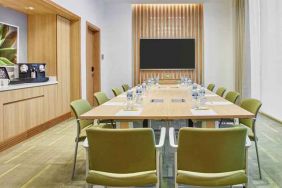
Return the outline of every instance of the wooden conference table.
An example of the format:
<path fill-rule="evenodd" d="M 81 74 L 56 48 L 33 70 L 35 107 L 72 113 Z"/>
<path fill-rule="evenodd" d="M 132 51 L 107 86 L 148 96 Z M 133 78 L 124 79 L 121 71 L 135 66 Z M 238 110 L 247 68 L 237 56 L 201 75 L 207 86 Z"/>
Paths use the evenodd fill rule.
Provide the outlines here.
<path fill-rule="evenodd" d="M 99 106 L 94 108 L 88 112 L 81 115 L 79 119 L 109 119 L 119 121 L 129 121 L 127 122 L 138 120 L 164 120 L 168 121 L 173 120 L 189 119 L 194 120 L 204 120 L 207 122 L 211 122 L 206 127 L 213 127 L 216 120 L 228 118 L 253 118 L 254 114 L 251 113 L 215 94 L 207 90 L 206 91 L 206 102 L 205 106 L 207 109 L 192 110 L 193 103 L 191 93 L 191 88 L 179 85 L 158 85 L 150 88 L 143 97 L 142 103 L 133 111 L 125 111 L 126 99 L 126 93 L 124 93 Z"/>

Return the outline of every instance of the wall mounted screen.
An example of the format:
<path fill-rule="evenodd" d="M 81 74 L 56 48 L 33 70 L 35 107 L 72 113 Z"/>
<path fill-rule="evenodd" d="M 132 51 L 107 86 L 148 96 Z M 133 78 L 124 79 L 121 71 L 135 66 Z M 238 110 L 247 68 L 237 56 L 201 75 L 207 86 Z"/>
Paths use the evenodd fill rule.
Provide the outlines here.
<path fill-rule="evenodd" d="M 140 39 L 140 69 L 195 69 L 195 39 Z"/>

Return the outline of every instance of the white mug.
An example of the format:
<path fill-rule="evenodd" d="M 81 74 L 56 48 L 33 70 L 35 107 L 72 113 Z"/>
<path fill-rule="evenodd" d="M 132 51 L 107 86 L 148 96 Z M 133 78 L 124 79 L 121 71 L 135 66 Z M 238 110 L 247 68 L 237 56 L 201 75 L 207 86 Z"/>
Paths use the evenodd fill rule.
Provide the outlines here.
<path fill-rule="evenodd" d="M 8 86 L 10 82 L 10 80 L 8 79 L 0 79 L 0 87 L 8 87 Z"/>

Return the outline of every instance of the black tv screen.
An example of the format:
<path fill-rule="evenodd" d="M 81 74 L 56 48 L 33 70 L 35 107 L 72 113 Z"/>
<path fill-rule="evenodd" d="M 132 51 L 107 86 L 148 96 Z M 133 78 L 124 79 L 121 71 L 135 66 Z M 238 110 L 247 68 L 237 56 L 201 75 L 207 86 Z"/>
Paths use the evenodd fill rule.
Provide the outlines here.
<path fill-rule="evenodd" d="M 195 39 L 140 39 L 140 69 L 195 69 Z"/>

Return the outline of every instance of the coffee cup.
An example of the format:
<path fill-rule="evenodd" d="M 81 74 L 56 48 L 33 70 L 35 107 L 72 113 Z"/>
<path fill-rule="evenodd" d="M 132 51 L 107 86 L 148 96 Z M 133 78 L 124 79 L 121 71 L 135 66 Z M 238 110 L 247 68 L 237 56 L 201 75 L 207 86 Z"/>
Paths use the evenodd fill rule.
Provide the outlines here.
<path fill-rule="evenodd" d="M 10 82 L 10 80 L 8 79 L 0 79 L 0 87 L 8 87 L 8 86 Z"/>

